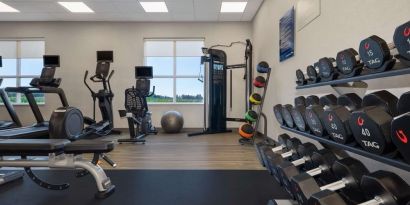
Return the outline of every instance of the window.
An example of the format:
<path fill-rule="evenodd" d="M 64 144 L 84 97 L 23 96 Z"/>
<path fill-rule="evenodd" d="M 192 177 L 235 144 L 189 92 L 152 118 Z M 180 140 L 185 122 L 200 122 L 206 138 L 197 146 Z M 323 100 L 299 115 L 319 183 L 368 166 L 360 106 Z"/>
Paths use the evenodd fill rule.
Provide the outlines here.
<path fill-rule="evenodd" d="M 29 86 L 30 81 L 35 77 L 39 76 L 43 67 L 43 56 L 45 52 L 45 42 L 41 40 L 0 40 L 0 55 L 3 59 L 3 67 L 0 68 L 0 76 L 3 80 L 2 85 L 1 83 L 0 88 L 10 87 Z M 17 93 L 8 93 L 10 100 L 13 104 L 28 104 L 27 98 L 23 94 Z M 39 94 L 33 94 L 38 104 L 44 104 L 45 100 L 45 95 L 41 93 Z"/>
<path fill-rule="evenodd" d="M 153 66 L 153 70 L 154 78 L 151 83 L 156 88 L 155 95 L 149 98 L 147 102 L 156 103 L 203 103 L 203 83 L 198 80 L 198 77 L 203 75 L 203 70 L 201 66 L 202 47 L 204 47 L 204 39 L 180 39 L 176 40 L 170 39 L 145 39 L 144 46 L 144 57 L 145 65 L 149 66 Z"/>

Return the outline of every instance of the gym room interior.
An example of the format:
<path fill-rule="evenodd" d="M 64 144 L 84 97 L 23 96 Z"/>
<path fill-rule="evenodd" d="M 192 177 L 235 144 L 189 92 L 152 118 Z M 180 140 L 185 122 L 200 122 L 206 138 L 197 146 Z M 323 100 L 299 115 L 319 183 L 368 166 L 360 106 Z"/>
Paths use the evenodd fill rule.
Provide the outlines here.
<path fill-rule="evenodd" d="M 193 205 L 410 205 L 410 34 L 410 0 L 344 0 L 109 0 L 0 0 L 0 205 L 90 204 Z"/>

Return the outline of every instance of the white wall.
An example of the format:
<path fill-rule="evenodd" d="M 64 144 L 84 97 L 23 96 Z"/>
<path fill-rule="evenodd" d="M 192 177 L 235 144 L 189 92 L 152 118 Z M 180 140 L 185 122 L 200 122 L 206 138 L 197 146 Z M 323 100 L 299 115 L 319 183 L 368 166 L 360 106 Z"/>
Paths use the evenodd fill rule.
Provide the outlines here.
<path fill-rule="evenodd" d="M 313 63 L 322 57 L 335 57 L 338 51 L 351 47 L 357 49 L 361 40 L 373 34 L 377 34 L 388 42 L 392 41 L 394 28 L 410 19 L 410 14 L 406 8 L 410 8 L 410 0 L 397 0 L 393 1 L 383 0 L 346 0 L 342 1 L 332 0 L 321 0 L 321 15 L 314 21 L 302 30 L 295 33 L 295 56 L 281 63 L 279 61 L 279 18 L 294 5 L 297 1 L 265 0 L 253 22 L 253 31 L 255 63 L 265 59 L 273 69 L 272 77 L 269 83 L 268 94 L 265 103 L 264 111 L 267 115 L 269 124 L 268 131 L 269 136 L 275 138 L 278 134 L 283 133 L 274 117 L 272 107 L 279 103 L 293 103 L 294 96 L 314 94 L 320 95 L 332 92 L 336 94 L 331 86 L 297 91 L 295 87 L 295 70 L 300 69 L 306 69 L 306 66 Z M 400 76 L 387 79 L 368 81 L 369 90 L 390 89 L 397 95 L 409 90 L 410 83 L 407 76 Z M 410 174 L 366 158 L 362 158 L 371 170 L 384 169 L 401 172 L 404 177 L 410 181 Z"/>
<path fill-rule="evenodd" d="M 46 41 L 46 54 L 60 54 L 61 66 L 57 71 L 56 76 L 63 79 L 61 87 L 65 90 L 70 105 L 80 108 L 84 115 L 92 116 L 92 101 L 89 92 L 82 81 L 86 68 L 93 74 L 96 63 L 96 50 L 114 50 L 114 62 L 112 66 L 115 70 L 115 74 L 112 79 L 112 86 L 115 94 L 114 101 L 114 111 L 116 127 L 127 127 L 126 121 L 119 118 L 117 110 L 123 108 L 124 100 L 124 90 L 135 84 L 134 75 L 134 66 L 143 64 L 143 38 L 169 38 L 200 37 L 205 38 L 205 46 L 210 46 L 216 44 L 227 44 L 233 41 L 243 41 L 251 36 L 252 29 L 250 23 L 152 23 L 78 22 L 2 22 L 0 26 L 0 38 L 12 38 L 43 37 Z M 185 117 L 185 127 L 202 127 L 203 117 L 202 105 L 153 105 L 149 107 L 153 113 L 153 121 L 156 126 L 160 125 L 160 119 L 163 113 L 169 110 L 179 110 Z M 228 57 L 228 63 L 236 64 L 244 62 L 244 50 L 240 45 L 226 50 Z M 55 103 L 59 99 L 49 94 L 46 99 L 48 103 L 41 108 L 46 119 L 59 104 Z M 17 106 L 17 111 L 20 117 L 25 124 L 34 122 L 34 118 L 28 106 Z M 237 88 L 244 87 L 243 72 L 235 71 L 233 85 Z M 229 114 L 235 116 L 242 116 L 244 111 L 244 103 L 234 103 L 235 108 Z M 242 89 L 234 89 L 234 102 L 243 102 L 244 95 Z M 0 119 L 5 119 L 7 115 L 6 109 L 0 109 Z"/>

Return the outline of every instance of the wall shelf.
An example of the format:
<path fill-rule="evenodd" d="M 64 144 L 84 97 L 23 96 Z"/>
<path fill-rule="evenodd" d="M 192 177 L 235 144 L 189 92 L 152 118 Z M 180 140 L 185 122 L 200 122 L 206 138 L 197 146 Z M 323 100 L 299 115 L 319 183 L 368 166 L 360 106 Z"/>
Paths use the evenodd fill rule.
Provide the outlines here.
<path fill-rule="evenodd" d="M 344 84 L 352 82 L 356 82 L 360 81 L 367 80 L 382 78 L 396 76 L 408 74 L 410 74 L 410 67 L 401 65 L 403 64 L 397 63 L 396 63 L 395 67 L 391 70 L 379 73 L 374 73 L 366 72 L 366 70 L 363 71 L 361 75 L 348 78 L 342 78 L 330 81 L 307 84 L 302 86 L 297 86 L 296 89 L 304 89 L 323 86 L 327 86 L 328 85 L 333 86 L 341 84 Z"/>
<path fill-rule="evenodd" d="M 354 146 L 350 146 L 343 144 L 338 143 L 329 139 L 318 137 L 312 134 L 304 132 L 291 128 L 285 126 L 281 126 L 282 129 L 292 132 L 317 141 L 324 144 L 329 145 L 336 148 L 351 152 L 371 159 L 402 169 L 408 171 L 410 171 L 410 164 L 407 163 L 397 158 L 392 158 L 388 156 L 383 155 L 379 155 L 368 152 L 364 150 L 358 145 Z M 410 67 L 409 69 L 409 73 L 410 71 Z"/>

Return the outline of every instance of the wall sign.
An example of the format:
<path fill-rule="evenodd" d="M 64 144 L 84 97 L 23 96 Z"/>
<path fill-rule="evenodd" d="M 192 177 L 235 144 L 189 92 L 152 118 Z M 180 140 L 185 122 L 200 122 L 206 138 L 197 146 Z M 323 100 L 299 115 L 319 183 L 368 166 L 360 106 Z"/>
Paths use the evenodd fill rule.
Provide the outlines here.
<path fill-rule="evenodd" d="M 293 56 L 294 56 L 295 28 L 295 21 L 294 8 L 292 7 L 289 11 L 288 10 L 280 20 L 279 26 L 281 27 L 279 28 L 280 34 L 280 43 L 279 41 L 280 47 L 280 62 L 281 62 Z"/>

